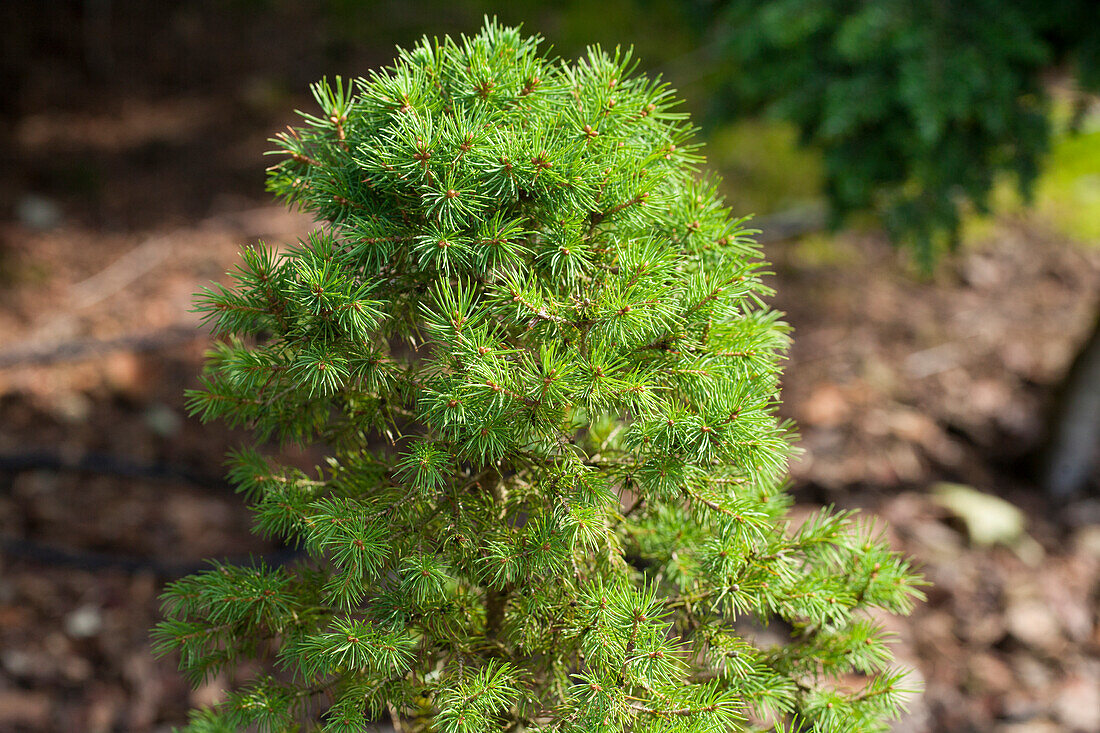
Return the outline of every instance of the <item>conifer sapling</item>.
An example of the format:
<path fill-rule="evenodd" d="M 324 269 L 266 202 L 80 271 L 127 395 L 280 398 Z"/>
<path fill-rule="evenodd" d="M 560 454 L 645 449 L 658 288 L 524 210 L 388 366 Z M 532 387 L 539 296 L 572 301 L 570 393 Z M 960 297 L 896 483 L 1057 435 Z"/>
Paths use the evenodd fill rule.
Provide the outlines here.
<path fill-rule="evenodd" d="M 635 74 L 630 53 L 593 48 L 576 63 L 550 59 L 534 38 L 489 21 L 476 37 L 423 41 L 368 78 L 313 86 L 320 112 L 276 139 L 279 161 L 269 169 L 269 190 L 315 215 L 320 227 L 299 245 L 280 253 L 263 246 L 245 251 L 231 285 L 207 290 L 197 302 L 220 339 L 190 404 L 195 413 L 253 429 L 257 445 L 231 454 L 231 479 L 249 499 L 260 532 L 304 547 L 309 557 L 288 567 L 218 565 L 169 585 L 156 641 L 196 684 L 228 669 L 247 677 L 220 705 L 193 713 L 190 730 L 359 731 L 387 715 L 399 730 L 468 733 L 494 731 L 735 731 L 780 725 L 824 731 L 883 730 L 904 696 L 874 612 L 906 613 L 921 581 L 865 521 L 824 510 L 793 529 L 783 488 L 790 430 L 774 416 L 787 328 L 766 304 L 760 256 L 743 219 L 731 218 L 711 178 L 701 177 L 692 126 L 665 84 Z M 330 457 L 311 476 L 261 453 L 272 441 L 324 446 Z"/>

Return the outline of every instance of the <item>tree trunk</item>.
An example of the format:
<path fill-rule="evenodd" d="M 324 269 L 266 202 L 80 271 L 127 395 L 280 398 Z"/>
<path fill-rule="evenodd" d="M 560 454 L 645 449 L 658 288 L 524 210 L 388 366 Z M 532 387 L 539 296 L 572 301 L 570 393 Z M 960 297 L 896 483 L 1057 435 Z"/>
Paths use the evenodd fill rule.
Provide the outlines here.
<path fill-rule="evenodd" d="M 1057 395 L 1049 418 L 1046 441 L 1040 453 L 1039 480 L 1042 487 L 1049 495 L 1060 498 L 1069 496 L 1084 489 L 1100 456 L 1100 317 L 1094 329 L 1070 367 L 1068 374 Z"/>

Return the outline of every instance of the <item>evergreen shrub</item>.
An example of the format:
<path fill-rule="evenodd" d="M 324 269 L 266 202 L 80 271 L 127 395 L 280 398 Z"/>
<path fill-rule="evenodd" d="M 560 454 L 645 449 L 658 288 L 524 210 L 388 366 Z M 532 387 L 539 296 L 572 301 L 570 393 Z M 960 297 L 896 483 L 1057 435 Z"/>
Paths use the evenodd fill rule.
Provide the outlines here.
<path fill-rule="evenodd" d="M 253 429 L 255 444 L 231 454 L 231 479 L 250 502 L 259 532 L 303 547 L 309 555 L 289 567 L 219 565 L 171 584 L 164 593 L 166 618 L 154 632 L 160 652 L 178 654 L 182 670 L 195 685 L 224 672 L 243 680 L 218 706 L 194 712 L 188 730 L 359 731 L 388 716 L 401 731 L 730 731 L 782 726 L 823 731 L 884 730 L 905 695 L 878 615 L 909 612 L 921 581 L 869 523 L 829 509 L 793 524 L 783 484 L 790 432 L 775 416 L 787 327 L 767 305 L 761 258 L 742 219 L 731 217 L 701 164 L 691 125 L 666 85 L 633 73 L 631 54 L 594 49 L 574 63 L 550 59 L 534 39 L 491 22 L 475 37 L 423 41 L 368 78 L 313 86 L 320 112 L 277 138 L 279 161 L 268 170 L 270 191 L 316 216 L 320 228 L 292 249 L 247 249 L 230 285 L 207 290 L 197 301 L 220 340 L 189 403 L 196 414 Z M 309 474 L 266 456 L 277 442 L 324 447 L 328 460 Z"/>
<path fill-rule="evenodd" d="M 1056 72 L 1073 79 L 1082 91 L 1100 92 L 1100 4 L 1094 0 L 875 0 L 723 0 L 700 15 L 713 36 L 715 55 L 727 65 L 717 98 L 721 116 L 739 116 L 759 109 L 796 124 L 804 140 L 823 150 L 827 195 L 837 219 L 861 210 L 879 213 L 894 240 L 910 246 L 927 269 L 939 251 L 957 245 L 963 211 L 988 212 L 994 183 L 1006 174 L 1014 177 L 1020 191 L 1028 198 L 1050 146 L 1052 128 L 1050 82 Z"/>

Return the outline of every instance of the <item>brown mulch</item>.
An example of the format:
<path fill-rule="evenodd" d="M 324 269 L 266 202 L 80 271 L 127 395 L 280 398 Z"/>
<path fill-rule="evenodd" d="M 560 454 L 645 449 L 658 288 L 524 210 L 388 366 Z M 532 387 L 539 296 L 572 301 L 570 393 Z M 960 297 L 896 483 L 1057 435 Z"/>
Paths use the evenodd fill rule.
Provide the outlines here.
<path fill-rule="evenodd" d="M 849 233 L 836 239 L 822 263 L 819 242 L 775 244 L 768 253 L 777 266 L 777 302 L 796 329 L 784 386 L 784 412 L 798 422 L 803 453 L 791 468 L 798 500 L 864 509 L 886 518 L 894 545 L 912 555 L 932 583 L 927 599 L 908 620 L 889 621 L 899 638 L 899 657 L 925 686 L 901 729 L 945 731 L 1100 731 L 1100 500 L 1094 497 L 1054 503 L 1041 495 L 1027 476 L 1029 453 L 1040 441 L 1050 395 L 1100 308 L 1100 249 L 1065 242 L 1044 222 L 1024 218 L 1000 222 L 990 236 L 944 264 L 933 279 L 906 276 L 896 254 L 874 237 Z M 962 526 L 927 491 L 942 482 L 960 483 L 1009 500 L 1026 515 L 1026 535 L 1009 546 L 975 547 Z"/>

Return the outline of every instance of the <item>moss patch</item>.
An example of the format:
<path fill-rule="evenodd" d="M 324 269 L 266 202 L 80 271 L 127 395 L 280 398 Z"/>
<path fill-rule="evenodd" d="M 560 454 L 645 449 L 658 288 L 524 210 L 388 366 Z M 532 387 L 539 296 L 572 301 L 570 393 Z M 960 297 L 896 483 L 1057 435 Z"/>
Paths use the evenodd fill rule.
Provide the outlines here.
<path fill-rule="evenodd" d="M 1038 213 L 1053 222 L 1058 230 L 1073 238 L 1100 246 L 1100 128 L 1080 134 L 1063 136 L 1056 141 L 1048 166 L 1037 185 L 1035 202 Z"/>

